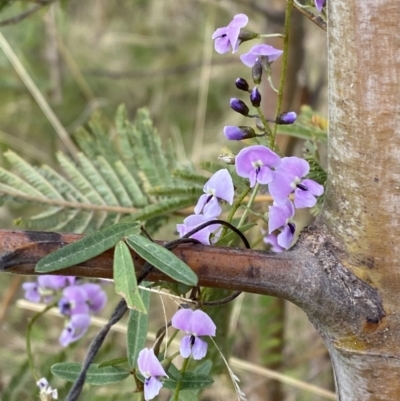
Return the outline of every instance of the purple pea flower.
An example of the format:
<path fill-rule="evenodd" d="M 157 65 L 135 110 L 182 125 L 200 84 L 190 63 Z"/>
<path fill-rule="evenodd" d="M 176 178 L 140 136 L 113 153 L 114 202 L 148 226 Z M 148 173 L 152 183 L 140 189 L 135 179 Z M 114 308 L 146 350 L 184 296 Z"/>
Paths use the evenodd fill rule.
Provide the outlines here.
<path fill-rule="evenodd" d="M 229 23 L 227 27 L 218 28 L 212 35 L 212 39 L 215 40 L 214 45 L 215 49 L 218 53 L 223 54 L 228 52 L 232 49 L 232 53 L 235 53 L 237 51 L 240 44 L 239 36 L 241 28 L 245 27 L 248 22 L 248 17 L 244 14 L 238 14 L 234 16 L 233 20 Z"/>
<path fill-rule="evenodd" d="M 183 224 L 177 224 L 176 228 L 181 238 L 182 237 L 189 232 L 201 224 L 214 219 L 214 218 L 218 216 L 214 216 L 208 217 L 202 214 L 193 214 L 184 219 Z M 213 224 L 206 227 L 192 235 L 189 237 L 196 239 L 201 243 L 205 245 L 210 245 L 210 234 L 216 231 L 221 226 L 218 224 Z"/>
<path fill-rule="evenodd" d="M 51 301 L 55 292 L 66 286 L 74 283 L 76 277 L 70 276 L 43 275 L 38 277 L 36 282 L 31 282 L 23 283 L 22 286 L 25 291 L 24 295 L 26 299 L 32 302 L 39 302 L 42 300 L 47 303 Z"/>
<path fill-rule="evenodd" d="M 277 229 L 281 230 L 277 237 L 277 244 L 283 248 L 288 249 L 294 237 L 296 227 L 292 220 L 295 213 L 295 209 L 293 203 L 289 199 L 285 199 L 282 203 L 278 203 L 274 202 L 273 206 L 269 206 L 269 213 L 268 230 L 269 234 L 270 234 Z"/>
<path fill-rule="evenodd" d="M 251 68 L 255 65 L 258 60 L 263 66 L 271 64 L 275 60 L 280 57 L 283 52 L 282 50 L 275 49 L 274 47 L 264 44 L 259 44 L 253 46 L 248 53 L 246 53 L 240 56 L 241 61 L 247 66 Z"/>
<path fill-rule="evenodd" d="M 270 245 L 270 249 L 271 251 L 276 253 L 280 253 L 284 251 L 284 248 L 279 245 L 278 242 L 277 236 L 273 234 L 267 234 L 269 235 L 265 235 L 263 239 L 264 243 Z"/>
<path fill-rule="evenodd" d="M 271 195 L 276 202 L 280 202 L 287 198 L 294 190 L 294 204 L 296 208 L 300 208 L 313 207 L 317 201 L 316 196 L 319 196 L 323 194 L 324 190 L 323 186 L 310 179 L 303 179 L 309 172 L 309 163 L 304 159 L 293 156 L 282 158 L 281 162 L 274 173 L 274 179 L 269 185 L 269 191 Z"/>
<path fill-rule="evenodd" d="M 180 353 L 183 358 L 188 358 L 192 353 L 193 359 L 198 360 L 202 359 L 206 355 L 208 346 L 206 342 L 199 338 L 199 336 L 215 336 L 216 331 L 216 327 L 214 323 L 206 313 L 200 310 L 179 309 L 172 318 L 171 323 L 173 327 L 185 331 L 187 335 L 182 338 L 180 346 Z"/>
<path fill-rule="evenodd" d="M 246 126 L 225 126 L 223 130 L 224 132 L 225 137 L 229 140 L 242 140 L 256 137 L 257 136 L 253 128 Z"/>
<path fill-rule="evenodd" d="M 269 184 L 274 178 L 271 168 L 279 165 L 280 161 L 280 157 L 268 148 L 262 145 L 254 145 L 242 149 L 236 157 L 236 170 L 238 175 L 245 178 L 249 178 L 250 182 L 250 187 L 254 187 L 257 182 L 261 184 Z"/>
<path fill-rule="evenodd" d="M 87 301 L 86 301 L 91 312 L 96 313 L 100 312 L 104 307 L 107 301 L 107 295 L 103 290 L 100 285 L 92 283 L 85 283 L 79 287 L 86 292 L 87 296 Z"/>
<path fill-rule="evenodd" d="M 321 12 L 326 0 L 314 0 L 315 4 L 316 9 L 317 7 L 318 12 Z"/>
<path fill-rule="evenodd" d="M 158 359 L 157 358 L 154 353 L 154 350 L 145 348 L 146 349 L 141 350 L 138 356 L 138 367 L 141 374 L 145 377 L 144 386 L 144 396 L 146 401 L 152 399 L 158 395 L 160 390 L 163 385 L 159 378 L 167 375 Z"/>
<path fill-rule="evenodd" d="M 61 314 L 71 316 L 77 314 L 88 314 L 90 310 L 88 303 L 88 295 L 82 286 L 75 285 L 67 287 L 63 291 L 63 296 L 60 300 L 58 304 Z"/>
<path fill-rule="evenodd" d="M 76 314 L 72 315 L 67 325 L 62 332 L 59 339 L 61 346 L 65 347 L 81 338 L 86 332 L 90 324 L 91 318 L 88 314 L 83 313 L 81 314 Z"/>
<path fill-rule="evenodd" d="M 224 200 L 230 204 L 232 204 L 234 195 L 234 188 L 232 179 L 227 169 L 221 169 L 212 175 L 203 188 L 205 194 L 201 195 L 194 209 L 194 213 L 197 214 L 203 213 L 205 217 L 212 218 L 216 217 L 221 214 L 222 210 L 221 206 L 219 204 L 219 199 Z"/>

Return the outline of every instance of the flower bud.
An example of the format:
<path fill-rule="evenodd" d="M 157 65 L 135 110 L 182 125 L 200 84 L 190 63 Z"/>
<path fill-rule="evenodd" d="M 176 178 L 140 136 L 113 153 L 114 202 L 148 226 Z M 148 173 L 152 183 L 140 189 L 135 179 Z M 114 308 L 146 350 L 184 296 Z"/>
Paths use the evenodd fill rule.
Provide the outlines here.
<path fill-rule="evenodd" d="M 250 96 L 250 100 L 253 106 L 257 108 L 260 107 L 261 101 L 261 95 L 257 88 L 255 87 L 251 92 Z"/>
<path fill-rule="evenodd" d="M 289 111 L 291 112 L 285 112 L 279 115 L 276 120 L 276 123 L 279 124 L 283 125 L 292 124 L 296 121 L 297 115 L 294 111 Z"/>
<path fill-rule="evenodd" d="M 245 116 L 248 116 L 249 112 L 249 109 L 247 105 L 242 101 L 236 98 L 231 98 L 230 101 L 230 105 L 233 110 Z"/>
<path fill-rule="evenodd" d="M 241 28 L 238 38 L 238 40 L 240 44 L 246 41 L 247 41 L 258 38 L 259 36 L 260 35 L 254 32 L 242 29 Z"/>
<path fill-rule="evenodd" d="M 253 138 L 257 135 L 256 134 L 253 128 L 246 126 L 225 126 L 224 129 L 224 133 L 225 137 L 229 140 L 241 140 L 246 139 Z"/>
<path fill-rule="evenodd" d="M 253 82 L 257 85 L 261 83 L 261 81 L 263 69 L 262 65 L 259 60 L 257 60 L 252 68 L 252 76 Z"/>
<path fill-rule="evenodd" d="M 249 85 L 245 79 L 241 78 L 237 78 L 235 82 L 236 87 L 240 90 L 248 92 L 249 90 Z"/>

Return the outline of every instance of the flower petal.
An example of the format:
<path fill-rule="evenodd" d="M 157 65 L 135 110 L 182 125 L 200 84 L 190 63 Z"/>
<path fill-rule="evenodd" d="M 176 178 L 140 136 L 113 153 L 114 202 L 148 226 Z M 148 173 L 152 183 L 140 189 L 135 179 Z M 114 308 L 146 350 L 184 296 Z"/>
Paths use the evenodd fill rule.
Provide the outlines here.
<path fill-rule="evenodd" d="M 191 327 L 190 332 L 198 336 L 205 336 L 203 335 L 215 336 L 216 330 L 216 326 L 210 317 L 206 313 L 198 309 L 194 311 L 193 310 L 190 318 L 191 322 Z"/>
<path fill-rule="evenodd" d="M 208 344 L 203 340 L 198 337 L 195 337 L 195 340 L 192 349 L 192 355 L 194 360 L 199 360 L 205 357 L 207 352 L 208 346 Z"/>
<path fill-rule="evenodd" d="M 275 202 L 280 202 L 287 198 L 295 189 L 292 184 L 294 183 L 294 179 L 293 175 L 292 175 L 280 170 L 273 172 L 273 180 L 269 184 L 268 188 L 270 193 Z"/>
<path fill-rule="evenodd" d="M 270 183 L 273 179 L 273 174 L 272 170 L 268 167 L 266 166 L 262 166 L 264 167 L 261 167 L 257 175 L 257 181 L 261 184 L 266 184 Z"/>
<path fill-rule="evenodd" d="M 289 226 L 290 225 L 286 225 L 283 230 L 277 237 L 278 245 L 279 245 L 284 248 L 287 249 L 289 248 L 292 241 L 293 241 L 294 235 L 291 230 Z"/>
<path fill-rule="evenodd" d="M 289 199 L 285 199 L 282 203 L 276 203 L 274 202 L 273 206 L 269 206 L 269 222 L 268 220 L 269 234 L 271 234 L 275 230 L 282 227 L 286 226 L 288 221 L 294 216 L 295 210 L 293 204 Z M 280 246 L 279 240 L 278 243 Z"/>
<path fill-rule="evenodd" d="M 155 377 L 151 377 L 147 379 L 146 378 L 144 385 L 144 396 L 146 401 L 150 400 L 157 396 L 159 393 L 163 385 L 160 380 Z"/>
<path fill-rule="evenodd" d="M 293 156 L 291 157 L 285 157 L 281 159 L 281 163 L 277 169 L 277 171 L 283 171 L 289 174 L 291 174 L 295 177 L 301 178 L 306 176 L 309 172 L 310 167 L 308 162 L 304 159 L 297 157 Z"/>
<path fill-rule="evenodd" d="M 232 204 L 234 195 L 234 188 L 232 178 L 228 170 L 226 169 L 222 169 L 213 174 L 213 175 L 204 187 L 204 191 L 206 191 L 206 187 L 214 188 L 214 194 L 217 198 L 222 199 L 226 201 L 230 204 Z"/>
<path fill-rule="evenodd" d="M 155 355 L 152 348 L 149 349 L 145 348 L 139 352 L 138 358 L 137 362 L 139 370 L 144 377 L 147 378 L 151 376 L 167 376 L 167 375 L 162 366 L 160 362 Z"/>
<path fill-rule="evenodd" d="M 190 355 L 192 351 L 191 342 L 191 335 L 186 335 L 181 339 L 180 346 L 180 355 L 184 358 L 188 358 Z"/>
<path fill-rule="evenodd" d="M 192 310 L 187 308 L 182 308 L 184 309 L 179 309 L 173 316 L 171 320 L 171 324 L 174 328 L 185 331 L 186 332 L 191 332 L 191 320 L 193 312 Z"/>

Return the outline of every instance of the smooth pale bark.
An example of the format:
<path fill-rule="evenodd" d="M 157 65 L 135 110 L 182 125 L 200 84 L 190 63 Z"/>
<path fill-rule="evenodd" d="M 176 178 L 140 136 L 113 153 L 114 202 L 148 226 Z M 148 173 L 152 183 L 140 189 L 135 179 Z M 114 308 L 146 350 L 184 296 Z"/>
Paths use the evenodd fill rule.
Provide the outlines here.
<path fill-rule="evenodd" d="M 400 37 L 399 33 L 400 5 L 399 0 L 327 0 L 329 11 L 328 45 L 329 73 L 329 180 L 322 220 L 341 252 L 338 256 L 342 264 L 360 278 L 378 290 L 386 315 L 373 330 L 367 330 L 363 327 L 352 337 L 344 337 L 329 329 L 324 333 L 334 366 L 340 401 L 398 400 L 400 395 L 400 253 L 397 245 L 400 234 L 400 116 L 399 96 L 400 74 Z"/>

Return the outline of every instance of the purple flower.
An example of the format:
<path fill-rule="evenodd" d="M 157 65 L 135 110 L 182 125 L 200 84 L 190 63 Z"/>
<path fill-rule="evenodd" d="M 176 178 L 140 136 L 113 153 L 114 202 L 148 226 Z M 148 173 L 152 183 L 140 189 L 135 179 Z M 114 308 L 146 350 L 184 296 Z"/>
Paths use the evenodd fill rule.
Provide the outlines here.
<path fill-rule="evenodd" d="M 41 298 L 41 294 L 39 292 L 39 286 L 37 282 L 26 282 L 22 284 L 22 288 L 23 288 L 25 292 L 24 296 L 28 301 L 37 303 L 40 302 Z"/>
<path fill-rule="evenodd" d="M 167 375 L 163 368 L 161 364 L 155 355 L 153 349 L 146 349 L 141 350 L 138 356 L 138 366 L 140 373 L 145 377 L 144 386 L 144 396 L 146 401 L 152 399 L 159 394 L 159 392 L 163 384 L 161 382 L 159 378 Z"/>
<path fill-rule="evenodd" d="M 85 283 L 79 287 L 86 292 L 87 296 L 87 303 L 89 308 L 91 312 L 97 313 L 101 311 L 104 307 L 107 301 L 107 295 L 103 290 L 100 285 L 92 283 Z"/>
<path fill-rule="evenodd" d="M 269 206 L 269 214 L 268 231 L 270 235 L 274 230 L 279 229 L 281 230 L 277 237 L 277 241 L 278 245 L 286 249 L 288 249 L 294 237 L 296 227 L 292 220 L 295 213 L 295 209 L 293 203 L 289 199 L 285 199 L 283 202 L 278 204 L 274 202 L 273 206 Z"/>
<path fill-rule="evenodd" d="M 221 169 L 212 175 L 203 188 L 204 194 L 199 199 L 194 209 L 194 213 L 197 214 L 203 213 L 208 219 L 217 217 L 221 214 L 222 210 L 221 206 L 219 204 L 219 199 L 224 200 L 230 204 L 232 204 L 234 195 L 234 188 L 232 179 L 227 169 Z"/>
<path fill-rule="evenodd" d="M 291 112 L 285 112 L 281 114 L 277 117 L 276 122 L 278 124 L 285 125 L 292 124 L 296 121 L 297 115 L 294 111 L 289 111 Z"/>
<path fill-rule="evenodd" d="M 37 282 L 31 282 L 23 283 L 22 286 L 25 291 L 24 295 L 26 299 L 32 302 L 39 302 L 42 300 L 47 303 L 51 301 L 56 291 L 68 285 L 72 285 L 76 277 L 68 276 L 42 275 L 37 278 Z"/>
<path fill-rule="evenodd" d="M 265 235 L 263 239 L 264 243 L 265 243 L 271 246 L 270 249 L 272 252 L 279 253 L 284 251 L 284 248 L 279 245 L 278 242 L 277 236 L 273 234 L 267 234 L 269 235 Z"/>
<path fill-rule="evenodd" d="M 61 314 L 71 316 L 77 314 L 88 314 L 90 309 L 88 303 L 88 295 L 82 286 L 74 285 L 76 286 L 70 286 L 64 289 L 63 296 L 60 300 L 58 304 Z"/>
<path fill-rule="evenodd" d="M 180 346 L 180 353 L 183 358 L 188 358 L 192 353 L 193 359 L 198 360 L 202 359 L 206 355 L 208 346 L 206 342 L 199 338 L 199 336 L 215 336 L 216 326 L 208 315 L 201 310 L 179 309 L 172 318 L 171 323 L 173 327 L 185 331 L 187 335 L 182 338 Z"/>
<path fill-rule="evenodd" d="M 228 52 L 232 49 L 232 53 L 236 52 L 240 44 L 239 36 L 241 28 L 245 27 L 248 22 L 248 17 L 244 14 L 237 14 L 229 24 L 225 27 L 219 28 L 213 33 L 212 38 L 215 42 L 214 43 L 215 49 L 218 53 L 223 54 Z"/>
<path fill-rule="evenodd" d="M 319 196 L 323 194 L 324 190 L 323 186 L 310 179 L 303 179 L 309 172 L 309 164 L 306 160 L 296 157 L 286 157 L 282 159 L 280 164 L 274 173 L 274 179 L 269 185 L 269 191 L 271 195 L 276 202 L 280 202 L 287 198 L 294 190 L 294 204 L 296 208 L 300 208 L 313 207 L 316 203 L 316 196 Z"/>
<path fill-rule="evenodd" d="M 225 136 L 228 140 L 242 140 L 246 139 L 253 138 L 257 135 L 256 134 L 253 128 L 246 126 L 225 126 L 223 131 Z"/>
<path fill-rule="evenodd" d="M 244 54 L 240 56 L 241 61 L 247 66 L 251 68 L 256 64 L 256 61 L 260 61 L 261 65 L 269 64 L 276 60 L 276 59 L 280 57 L 283 52 L 282 50 L 275 49 L 274 47 L 264 44 L 259 44 L 253 46 L 249 52 Z"/>
<path fill-rule="evenodd" d="M 181 238 L 182 237 L 189 232 L 201 224 L 214 219 L 216 217 L 208 217 L 202 214 L 194 214 L 187 217 L 183 222 L 183 224 L 177 224 L 176 228 Z M 189 237 L 196 239 L 205 245 L 210 245 L 210 234 L 216 231 L 221 226 L 218 224 L 213 224 L 206 227 L 192 235 Z"/>
<path fill-rule="evenodd" d="M 86 332 L 90 324 L 91 317 L 87 314 L 76 314 L 72 315 L 67 325 L 62 332 L 59 339 L 61 345 L 65 347 L 81 338 Z"/>
<path fill-rule="evenodd" d="M 280 157 L 268 148 L 261 145 L 254 145 L 242 149 L 236 157 L 236 170 L 238 175 L 245 178 L 249 178 L 250 182 L 250 187 L 254 187 L 257 182 L 261 184 L 267 184 L 271 182 L 273 178 L 273 173 L 271 168 L 279 165 L 280 161 Z"/>
<path fill-rule="evenodd" d="M 321 12 L 323 7 L 325 3 L 325 0 L 314 0 L 315 4 L 316 9 L 317 7 L 318 12 Z"/>

